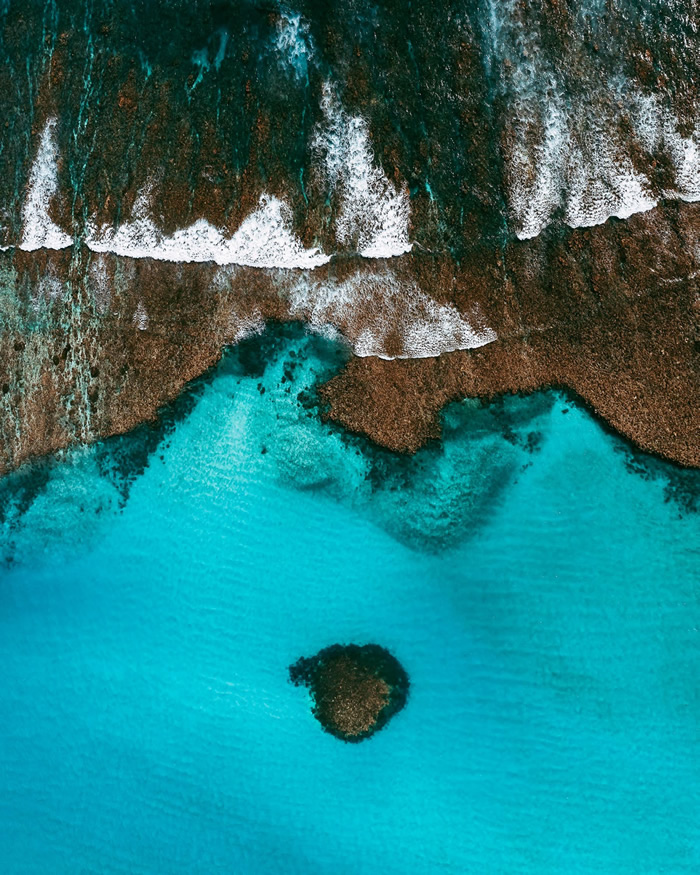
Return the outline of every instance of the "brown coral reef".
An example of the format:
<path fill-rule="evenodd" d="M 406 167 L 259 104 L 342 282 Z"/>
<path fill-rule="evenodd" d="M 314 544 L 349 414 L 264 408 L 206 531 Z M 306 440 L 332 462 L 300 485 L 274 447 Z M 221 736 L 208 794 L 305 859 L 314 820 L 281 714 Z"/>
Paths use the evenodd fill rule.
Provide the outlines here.
<path fill-rule="evenodd" d="M 689 467 L 700 467 L 700 297 L 698 257 L 700 250 L 700 209 L 694 206 L 668 205 L 623 222 L 613 221 L 591 229 L 568 231 L 555 240 L 546 237 L 512 244 L 489 272 L 485 271 L 477 293 L 482 311 L 498 334 L 498 340 L 482 348 L 445 354 L 439 358 L 385 361 L 375 358 L 353 359 L 345 370 L 322 389 L 331 417 L 353 430 L 366 433 L 379 444 L 411 453 L 427 440 L 439 435 L 438 411 L 448 401 L 467 396 L 491 397 L 497 393 L 530 391 L 545 386 L 565 386 L 577 393 L 600 417 L 639 447 Z M 455 274 L 457 292 L 478 282 L 468 267 Z"/>
<path fill-rule="evenodd" d="M 312 271 L 219 267 L 212 264 L 179 264 L 90 253 L 86 249 L 2 253 L 0 263 L 0 473 L 14 468 L 31 457 L 125 431 L 150 418 L 189 381 L 216 363 L 222 348 L 272 319 L 334 324 L 357 350 L 370 325 L 376 337 L 380 325 L 383 357 L 357 355 L 321 390 L 331 418 L 391 449 L 410 453 L 439 433 L 439 410 L 452 399 L 565 385 L 580 395 L 604 420 L 640 447 L 687 466 L 700 467 L 700 293 L 699 288 L 700 206 L 672 202 L 623 222 L 614 220 L 589 229 L 552 228 L 531 241 L 511 241 L 499 251 L 488 249 L 460 262 L 419 251 L 386 261 L 346 257 Z M 462 315 L 473 325 L 491 328 L 497 339 L 477 349 L 453 351 L 429 358 L 405 358 L 406 326 L 416 319 L 416 297 Z M 346 295 L 349 280 L 354 290 L 352 299 Z"/>
<path fill-rule="evenodd" d="M 369 737 L 384 726 L 406 703 L 409 687 L 408 676 L 398 660 L 384 648 L 375 644 L 360 645 L 353 644 L 345 645 L 335 644 L 322 650 L 313 657 L 299 659 L 289 670 L 291 683 L 307 686 L 311 692 L 314 715 L 326 731 L 344 741 L 359 742 Z"/>

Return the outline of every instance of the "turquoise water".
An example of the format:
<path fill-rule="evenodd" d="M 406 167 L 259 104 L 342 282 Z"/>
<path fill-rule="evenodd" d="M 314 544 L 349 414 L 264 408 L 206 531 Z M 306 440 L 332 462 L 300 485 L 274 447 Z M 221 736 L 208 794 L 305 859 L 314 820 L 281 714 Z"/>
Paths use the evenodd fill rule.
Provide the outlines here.
<path fill-rule="evenodd" d="M 445 414 L 445 439 L 410 460 L 397 459 L 320 422 L 306 393 L 316 379 L 338 367 L 344 352 L 332 342 L 282 328 L 235 350 L 169 414 L 164 425 L 29 468 L 5 482 L 0 580 L 0 870 L 4 873 L 465 873 L 696 873 L 700 867 L 700 517 L 695 509 L 697 479 L 631 453 L 569 399 L 551 392 L 487 407 L 472 403 L 454 405 Z M 288 683 L 288 664 L 331 643 L 378 642 L 398 656 L 412 678 L 409 703 L 382 732 L 360 745 L 345 745 L 321 731 L 310 712 L 307 692 Z"/>

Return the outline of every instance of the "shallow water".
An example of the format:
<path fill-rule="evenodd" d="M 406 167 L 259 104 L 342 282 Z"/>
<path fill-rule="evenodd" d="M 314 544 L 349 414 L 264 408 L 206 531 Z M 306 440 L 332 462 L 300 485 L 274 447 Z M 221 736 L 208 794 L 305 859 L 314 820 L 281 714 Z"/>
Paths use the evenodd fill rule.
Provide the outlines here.
<path fill-rule="evenodd" d="M 700 866 L 699 514 L 697 477 L 632 453 L 571 400 L 551 392 L 484 407 L 467 401 L 447 409 L 443 438 L 410 460 L 397 458 L 319 421 L 312 385 L 339 367 L 347 353 L 336 342 L 282 327 L 241 345 L 167 413 L 161 425 L 35 465 L 4 481 L 0 505 L 3 564 L 0 568 L 0 713 L 0 860 L 6 873 L 466 873 L 691 873 Z M 398 657 L 412 678 L 409 703 L 382 732 L 360 745 L 345 744 L 324 733 L 311 715 L 307 693 L 287 682 L 290 663 L 331 643 L 381 643 Z"/>

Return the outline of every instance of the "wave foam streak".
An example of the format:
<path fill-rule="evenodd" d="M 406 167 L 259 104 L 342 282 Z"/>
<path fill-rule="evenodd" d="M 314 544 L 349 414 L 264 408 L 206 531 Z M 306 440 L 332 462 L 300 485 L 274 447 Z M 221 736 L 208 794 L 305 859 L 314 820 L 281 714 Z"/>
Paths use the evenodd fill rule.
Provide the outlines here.
<path fill-rule="evenodd" d="M 293 232 L 291 211 L 280 199 L 267 195 L 261 196 L 257 209 L 245 219 L 230 239 L 226 239 L 219 230 L 203 219 L 166 237 L 158 228 L 149 214 L 150 191 L 141 194 L 134 207 L 132 220 L 116 229 L 105 226 L 98 231 L 93 227 L 87 236 L 86 245 L 95 252 L 107 252 L 135 258 L 148 258 L 178 262 L 214 262 L 220 265 L 234 264 L 268 268 L 314 268 L 326 263 L 330 258 L 317 248 L 305 249 Z"/>
<path fill-rule="evenodd" d="M 345 246 L 354 247 L 363 256 L 373 258 L 386 258 L 407 253 L 411 248 L 408 232 L 410 212 L 409 192 L 406 185 L 398 189 L 387 177 L 382 168 L 375 163 L 367 122 L 359 116 L 351 116 L 344 110 L 331 85 L 325 83 L 321 105 L 324 115 L 324 124 L 318 128 L 311 147 L 320 157 L 319 173 L 324 181 L 340 194 L 340 207 L 335 226 L 337 241 Z"/>
<path fill-rule="evenodd" d="M 337 326 L 349 340 L 357 356 L 375 356 L 385 359 L 431 357 L 458 350 L 477 348 L 497 339 L 495 332 L 485 327 L 476 327 L 451 304 L 440 304 L 419 289 L 415 282 L 400 280 L 390 268 L 378 272 L 366 273 L 361 271 L 342 281 L 332 279 L 318 280 L 310 276 L 299 277 L 287 290 L 290 312 L 295 318 L 302 318 L 315 329 L 323 329 L 329 325 Z M 474 323 L 482 322 L 477 309 L 473 313 Z"/>
<path fill-rule="evenodd" d="M 584 1 L 566 7 L 571 18 L 553 26 L 542 11 L 510 0 L 497 4 L 491 0 L 488 15 L 488 62 L 505 104 L 503 143 L 506 186 L 513 230 L 521 240 L 536 236 L 558 216 L 571 227 L 594 226 L 614 217 L 623 219 L 655 207 L 661 198 L 700 200 L 700 114 L 696 108 L 682 122 L 671 107 L 671 88 L 657 84 L 658 91 L 649 93 L 649 86 L 633 76 L 628 66 L 638 54 L 646 61 L 654 56 L 638 42 L 641 25 L 615 37 L 604 34 L 600 12 Z M 622 0 L 615 0 L 605 14 L 622 15 Z M 595 40 L 607 41 L 603 48 Z"/>
<path fill-rule="evenodd" d="M 57 122 L 55 118 L 47 121 L 44 127 L 36 157 L 31 169 L 26 196 L 22 210 L 23 229 L 20 249 L 27 251 L 34 251 L 41 248 L 62 249 L 72 246 L 73 238 L 61 230 L 49 215 L 50 205 L 58 189 L 58 170 L 57 166 L 58 154 L 54 133 Z"/>

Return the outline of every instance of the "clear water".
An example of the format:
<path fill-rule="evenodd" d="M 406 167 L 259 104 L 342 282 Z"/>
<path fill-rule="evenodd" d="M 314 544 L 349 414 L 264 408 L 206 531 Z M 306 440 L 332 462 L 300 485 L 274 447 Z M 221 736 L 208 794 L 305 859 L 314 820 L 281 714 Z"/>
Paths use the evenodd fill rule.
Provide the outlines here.
<path fill-rule="evenodd" d="M 33 493 L 11 482 L 4 506 L 3 565 L 0 571 L 0 870 L 4 873 L 350 873 L 696 873 L 700 866 L 700 517 L 692 508 L 694 480 L 657 465 L 635 474 L 621 445 L 583 411 L 557 394 L 510 400 L 495 409 L 457 404 L 446 413 L 444 443 L 427 448 L 412 462 L 393 459 L 307 415 L 296 396 L 341 355 L 332 342 L 281 332 L 259 372 L 232 353 L 196 391 L 191 411 L 176 418 L 138 477 L 107 463 L 104 447 L 69 453 L 40 473 Z M 333 642 L 377 642 L 393 650 L 412 677 L 408 706 L 380 733 L 360 745 L 346 745 L 322 732 L 310 712 L 307 693 L 287 682 L 288 664 Z"/>

